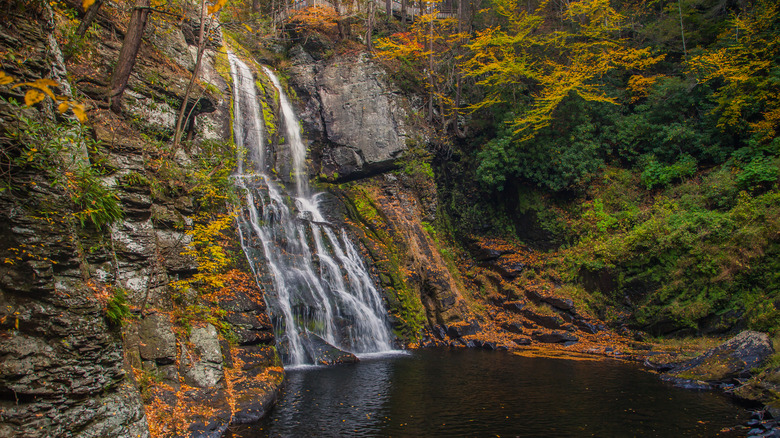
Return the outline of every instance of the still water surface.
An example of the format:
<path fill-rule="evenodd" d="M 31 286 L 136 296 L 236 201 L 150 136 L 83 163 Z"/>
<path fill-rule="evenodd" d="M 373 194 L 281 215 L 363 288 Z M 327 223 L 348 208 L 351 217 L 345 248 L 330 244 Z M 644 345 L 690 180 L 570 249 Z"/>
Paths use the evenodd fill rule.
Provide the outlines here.
<path fill-rule="evenodd" d="M 718 393 L 682 390 L 660 381 L 657 377 L 633 365 L 611 360 L 589 361 L 521 357 L 502 352 L 459 349 L 455 350 L 421 350 L 409 354 L 363 360 L 360 364 L 289 370 L 284 393 L 269 417 L 259 424 L 233 432 L 235 437 L 350 437 L 354 436 L 443 437 L 519 436 L 524 437 L 683 437 L 741 436 L 737 434 L 718 433 L 722 428 L 736 426 L 747 420 L 747 412 Z"/>

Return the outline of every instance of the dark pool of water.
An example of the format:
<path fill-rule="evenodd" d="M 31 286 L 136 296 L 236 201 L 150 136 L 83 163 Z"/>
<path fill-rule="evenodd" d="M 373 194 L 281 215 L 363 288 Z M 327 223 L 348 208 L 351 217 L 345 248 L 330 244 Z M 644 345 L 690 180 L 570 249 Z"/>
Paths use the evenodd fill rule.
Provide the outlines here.
<path fill-rule="evenodd" d="M 350 436 L 449 437 L 461 436 L 582 437 L 682 437 L 740 436 L 718 432 L 723 428 L 737 426 L 747 419 L 748 413 L 718 393 L 683 390 L 665 383 L 634 365 L 611 360 L 589 361 L 521 357 L 504 352 L 459 349 L 415 351 L 409 355 L 364 360 L 358 364 L 288 371 L 284 393 L 269 417 L 259 424 L 233 431 L 235 437 L 346 437 Z"/>

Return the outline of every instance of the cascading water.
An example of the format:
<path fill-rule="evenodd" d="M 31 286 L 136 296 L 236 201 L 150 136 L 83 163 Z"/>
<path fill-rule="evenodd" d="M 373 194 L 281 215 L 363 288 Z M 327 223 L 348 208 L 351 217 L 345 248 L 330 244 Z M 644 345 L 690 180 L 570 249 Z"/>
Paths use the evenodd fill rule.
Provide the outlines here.
<path fill-rule="evenodd" d="M 320 193 L 311 194 L 305 169 L 306 149 L 302 141 L 298 120 L 276 76 L 264 66 L 265 72 L 278 91 L 287 140 L 291 150 L 295 193 L 286 193 L 283 186 L 272 178 L 266 168 L 263 136 L 263 121 L 257 101 L 254 77 L 250 69 L 231 53 L 229 57 L 234 89 L 234 141 L 247 151 L 247 163 L 240 156 L 235 181 L 246 197 L 246 209 L 239 219 L 239 230 L 243 248 L 258 279 L 268 275 L 274 288 L 265 295 L 276 328 L 280 349 L 286 364 L 295 365 L 320 362 L 321 345 L 328 344 L 355 354 L 392 351 L 392 339 L 381 298 L 357 250 L 344 231 L 328 224 L 319 209 Z"/>

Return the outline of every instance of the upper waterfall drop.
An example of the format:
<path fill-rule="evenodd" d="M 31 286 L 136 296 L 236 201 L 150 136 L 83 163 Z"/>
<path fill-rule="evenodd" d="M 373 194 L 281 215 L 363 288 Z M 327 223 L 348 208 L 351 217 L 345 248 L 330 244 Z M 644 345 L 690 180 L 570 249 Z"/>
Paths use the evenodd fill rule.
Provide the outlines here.
<path fill-rule="evenodd" d="M 286 365 L 330 362 L 326 355 L 334 353 L 332 347 L 355 354 L 391 351 L 393 342 L 382 298 L 357 249 L 344 230 L 330 224 L 320 210 L 321 193 L 312 193 L 306 168 L 306 148 L 303 142 L 298 119 L 278 79 L 269 68 L 262 67 L 278 92 L 287 142 L 291 152 L 295 193 L 288 193 L 269 172 L 263 137 L 264 119 L 257 101 L 254 76 L 248 66 L 233 55 L 229 54 L 234 91 L 234 134 L 236 145 L 245 148 L 251 161 L 252 170 L 240 159 L 235 182 L 246 198 L 246 207 L 238 222 L 242 245 L 258 281 L 269 279 L 271 288 L 266 287 L 266 299 L 277 333 L 277 341 Z"/>
<path fill-rule="evenodd" d="M 248 156 L 256 168 L 255 172 L 264 172 L 264 150 L 262 117 L 258 117 L 260 111 L 253 74 L 249 67 L 230 52 L 228 56 L 231 74 L 233 81 L 233 126 L 236 145 L 240 143 L 246 148 Z M 237 163 L 237 175 L 244 175 L 244 155 L 239 153 Z"/>
<path fill-rule="evenodd" d="M 299 198 L 304 198 L 309 194 L 308 179 L 305 167 L 307 151 L 303 142 L 298 119 L 276 75 L 267 67 L 263 66 L 263 70 L 272 82 L 279 93 L 280 106 L 283 114 L 283 121 L 288 138 L 288 142 L 292 153 L 293 171 L 296 184 L 296 190 Z"/>

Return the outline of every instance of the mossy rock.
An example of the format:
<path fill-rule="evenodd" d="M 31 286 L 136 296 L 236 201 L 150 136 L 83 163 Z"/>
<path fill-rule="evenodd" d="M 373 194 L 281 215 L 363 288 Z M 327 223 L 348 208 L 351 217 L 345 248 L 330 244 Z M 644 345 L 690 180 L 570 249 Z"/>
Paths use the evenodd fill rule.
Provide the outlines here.
<path fill-rule="evenodd" d="M 735 389 L 733 393 L 735 396 L 745 400 L 758 401 L 780 410 L 780 367 L 766 370 L 750 379 L 747 383 Z"/>
<path fill-rule="evenodd" d="M 669 372 L 670 376 L 683 379 L 704 381 L 712 383 L 725 382 L 738 378 L 745 378 L 751 375 L 752 370 L 762 365 L 774 352 L 771 340 L 766 334 L 753 331 L 744 331 L 720 345 L 707 351 L 701 355 L 678 365 Z"/>

